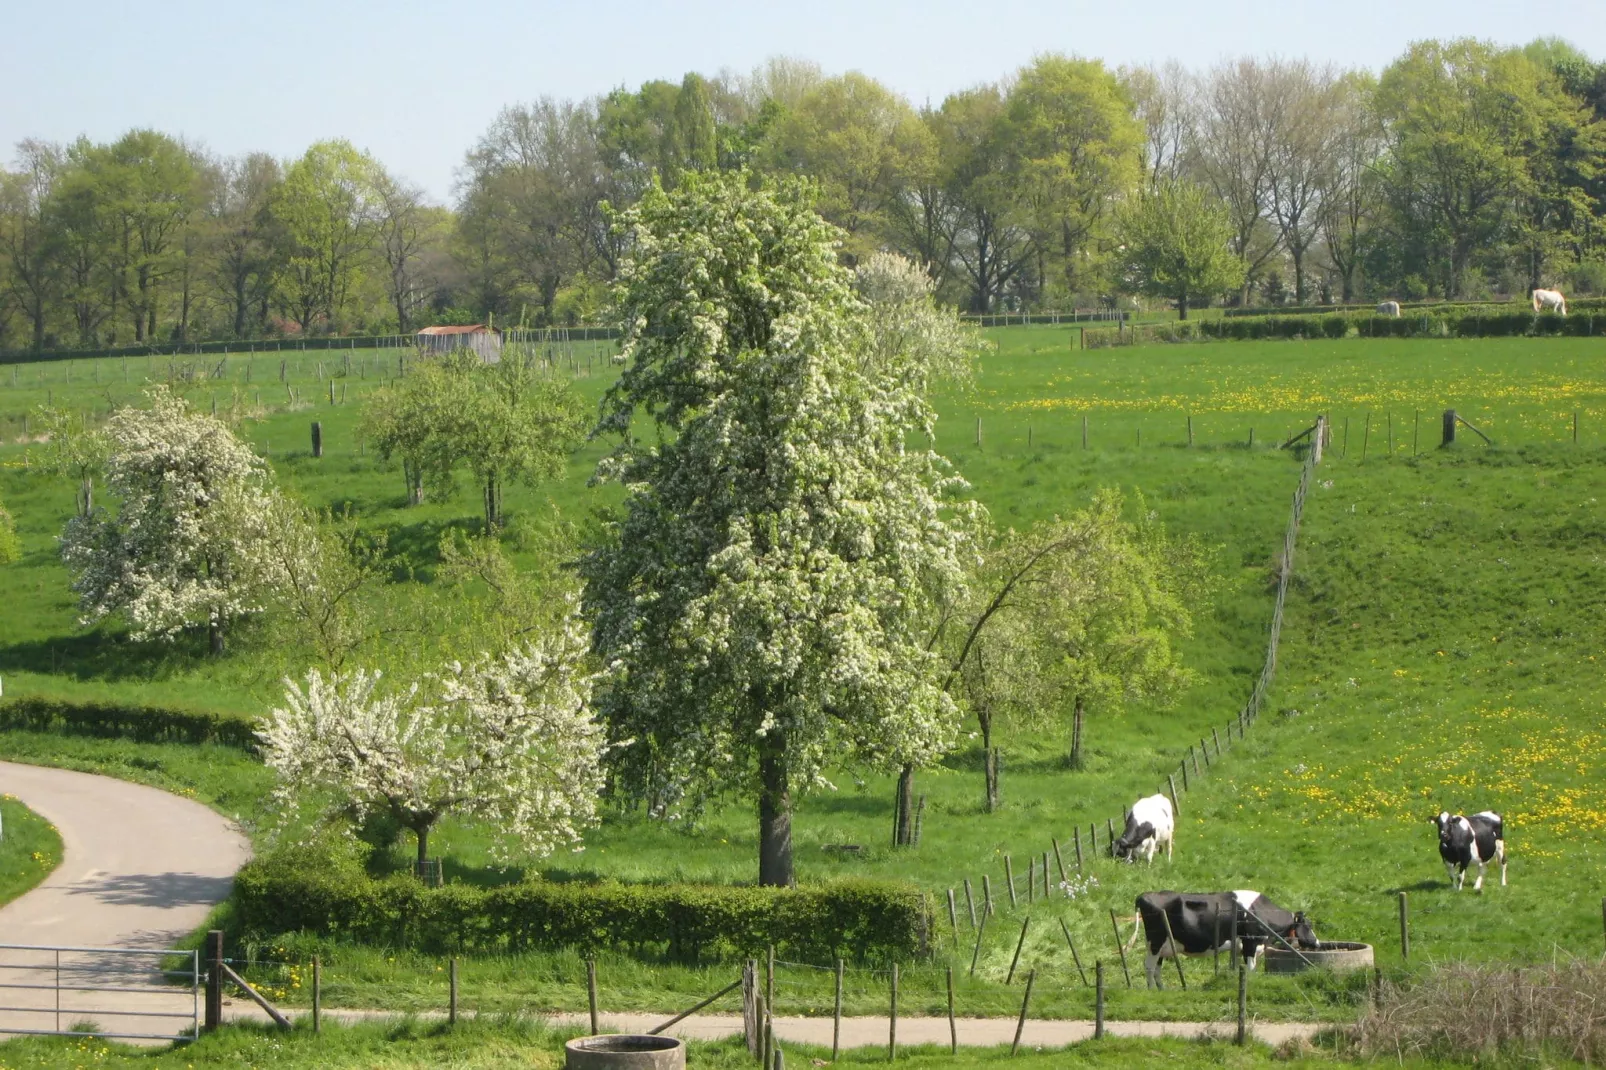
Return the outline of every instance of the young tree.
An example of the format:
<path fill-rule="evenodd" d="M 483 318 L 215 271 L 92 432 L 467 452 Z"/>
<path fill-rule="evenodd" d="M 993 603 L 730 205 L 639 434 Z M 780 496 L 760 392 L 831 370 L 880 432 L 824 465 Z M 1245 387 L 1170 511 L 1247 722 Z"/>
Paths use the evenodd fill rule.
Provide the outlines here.
<path fill-rule="evenodd" d="M 80 598 L 86 626 L 116 612 L 128 617 L 134 639 L 170 638 L 189 626 L 206 625 L 213 654 L 222 654 L 228 625 L 262 609 L 263 592 L 249 582 L 258 548 L 249 536 L 250 518 L 268 508 L 274 494 L 264 464 L 218 419 L 192 410 L 184 400 L 160 386 L 147 392 L 148 408 L 123 407 L 112 415 L 104 432 L 112 447 L 106 463 L 106 483 L 119 501 L 115 516 L 100 511 L 71 518 L 61 539 L 61 552 Z"/>
<path fill-rule="evenodd" d="M 454 384 L 442 360 L 418 360 L 408 375 L 372 393 L 362 409 L 360 432 L 385 461 L 400 459 L 405 484 L 407 505 L 421 505 L 427 496 L 445 497 L 452 489 L 452 471 L 458 451 L 447 430 L 454 422 Z"/>
<path fill-rule="evenodd" d="M 1186 181 L 1163 181 L 1155 189 L 1143 193 L 1123 211 L 1118 228 L 1123 245 L 1124 273 L 1127 286 L 1139 293 L 1176 300 L 1180 319 L 1186 319 L 1190 305 L 1239 286 L 1245 270 L 1243 260 L 1232 252 L 1233 231 L 1223 207 L 1204 189 Z"/>
<path fill-rule="evenodd" d="M 374 810 L 385 811 L 416 835 L 418 862 L 428 861 L 429 835 L 440 818 L 452 814 L 478 818 L 500 835 L 493 848 L 499 858 L 510 858 L 515 848 L 532 858 L 544 857 L 560 847 L 580 845 L 582 831 L 596 822 L 598 801 L 605 783 L 601 767 L 604 731 L 592 716 L 584 628 L 572 614 L 563 626 L 538 641 L 499 656 L 448 666 L 442 674 L 405 689 L 384 691 L 379 674 L 360 670 L 347 674 L 309 671 L 304 684 L 287 681 L 286 700 L 258 725 L 265 762 L 278 775 L 277 799 L 288 816 L 311 802 L 327 817 L 354 816 L 359 820 Z"/>
<path fill-rule="evenodd" d="M 927 645 L 933 609 L 961 586 L 965 535 L 945 500 L 954 483 L 940 457 L 912 443 L 933 430 L 934 413 L 919 392 L 895 377 L 870 377 L 861 369 L 862 307 L 835 255 L 840 232 L 817 217 L 801 182 L 760 183 L 744 172 L 686 175 L 673 193 L 656 188 L 620 220 L 635 239 L 616 291 L 627 368 L 607 396 L 598 431 L 622 437 L 597 474 L 625 487 L 624 505 L 580 564 L 596 655 L 611 669 L 599 705 L 619 746 L 616 784 L 663 807 L 678 801 L 692 807 L 718 793 L 757 794 L 760 840 L 759 883 L 792 884 L 792 793 L 824 785 L 827 766 L 858 760 L 887 768 L 923 763 L 949 746 L 953 704 L 940 687 L 941 660 Z M 657 424 L 657 436 L 643 435 L 642 418 Z"/>
<path fill-rule="evenodd" d="M 68 476 L 77 482 L 77 515 L 88 519 L 94 508 L 94 476 L 104 464 L 110 444 L 103 433 L 88 428 L 82 415 L 65 409 L 56 409 L 40 406 L 36 412 L 37 424 L 46 440 L 42 468 L 55 474 Z"/>

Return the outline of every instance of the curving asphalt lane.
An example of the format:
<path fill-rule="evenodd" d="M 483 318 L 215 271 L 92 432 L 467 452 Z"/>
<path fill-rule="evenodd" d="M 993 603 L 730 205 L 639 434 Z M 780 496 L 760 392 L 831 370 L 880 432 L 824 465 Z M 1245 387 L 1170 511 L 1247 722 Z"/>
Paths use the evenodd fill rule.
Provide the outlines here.
<path fill-rule="evenodd" d="M 202 925 L 213 908 L 228 896 L 235 873 L 250 857 L 248 838 L 232 823 L 200 803 L 155 788 L 76 771 L 0 762 L 0 792 L 11 794 L 56 826 L 63 843 L 63 861 L 39 886 L 0 909 L 0 944 L 60 947 L 170 949 Z M 68 992 L 61 1014 L 55 1014 L 56 992 L 18 986 L 20 982 L 48 982 L 64 972 L 44 968 L 62 962 L 67 981 L 143 988 L 153 983 L 157 959 L 134 956 L 59 955 L 0 947 L 0 1030 L 51 1028 L 58 1019 L 69 1025 L 81 1018 L 94 1019 L 105 1029 L 167 1031 L 172 1022 L 129 1014 L 113 1018 L 113 1011 L 153 1009 L 155 994 Z"/>

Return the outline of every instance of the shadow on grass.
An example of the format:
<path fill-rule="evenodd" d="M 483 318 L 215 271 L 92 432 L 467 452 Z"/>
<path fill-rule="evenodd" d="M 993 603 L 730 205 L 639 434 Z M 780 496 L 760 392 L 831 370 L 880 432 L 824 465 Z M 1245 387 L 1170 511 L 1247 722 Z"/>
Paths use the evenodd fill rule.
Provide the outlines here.
<path fill-rule="evenodd" d="M 74 634 L 20 642 L 0 647 L 0 671 L 32 672 L 44 675 L 65 675 L 79 680 L 138 681 L 164 680 L 195 669 L 214 660 L 208 652 L 206 637 L 203 632 L 183 633 L 169 641 L 135 642 L 120 634 L 97 628 Z"/>

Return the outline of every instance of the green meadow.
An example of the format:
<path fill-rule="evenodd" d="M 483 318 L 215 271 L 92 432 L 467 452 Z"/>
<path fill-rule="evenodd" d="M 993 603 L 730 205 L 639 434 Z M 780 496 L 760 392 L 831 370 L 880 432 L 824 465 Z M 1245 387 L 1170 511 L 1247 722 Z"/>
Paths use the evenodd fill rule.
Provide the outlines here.
<path fill-rule="evenodd" d="M 926 800 L 919 847 L 893 849 L 890 778 L 844 768 L 830 790 L 804 797 L 793 826 L 802 881 L 857 874 L 910 878 L 937 895 L 934 961 L 910 966 L 909 1013 L 941 1009 L 941 970 L 954 965 L 968 1013 L 1012 1013 L 1026 969 L 1042 971 L 1033 1013 L 1085 1016 L 1092 1006 L 1065 944 L 1121 975 L 1108 911 L 1128 916 L 1139 890 L 1253 888 L 1312 915 L 1323 938 L 1371 941 L 1387 971 L 1452 959 L 1531 961 L 1601 951 L 1601 897 L 1606 894 L 1606 783 L 1601 717 L 1606 476 L 1606 348 L 1591 339 L 1369 340 L 1203 344 L 1078 351 L 1075 327 L 997 329 L 975 385 L 943 395 L 937 443 L 1000 524 L 1019 526 L 1082 507 L 1099 487 L 1115 486 L 1210 547 L 1214 589 L 1185 648 L 1197 681 L 1174 705 L 1092 713 L 1085 770 L 1065 768 L 1066 732 L 1056 720 L 1004 727 L 1003 809 L 984 812 L 980 746 L 972 740 L 916 780 Z M 52 541 L 72 508 L 72 487 L 33 466 L 41 446 L 22 433 L 22 414 L 47 401 L 99 414 L 140 390 L 139 362 L 106 361 L 0 369 L 0 497 L 16 518 L 27 556 L 0 572 L 0 667 L 7 692 L 220 710 L 249 718 L 272 707 L 282 676 L 302 668 L 247 632 L 217 661 L 195 643 L 131 645 L 112 624 L 82 631 Z M 472 488 L 447 501 L 405 508 L 400 473 L 371 455 L 356 432 L 361 399 L 393 365 L 395 354 L 355 352 L 353 367 L 309 354 L 298 364 L 260 358 L 184 386 L 195 404 L 239 410 L 241 430 L 296 493 L 388 532 L 400 593 L 433 598 L 441 532 L 480 526 Z M 1040 863 L 1075 870 L 1074 844 L 1137 797 L 1157 790 L 1189 750 L 1241 709 L 1264 657 L 1276 563 L 1302 454 L 1277 448 L 1321 413 L 1331 415 L 1335 439 L 1311 486 L 1287 610 L 1277 684 L 1258 722 L 1183 794 L 1176 858 L 1147 870 L 1084 851 L 1085 888 L 1042 898 Z M 668 828 L 632 813 L 612 812 L 580 853 L 548 859 L 539 870 L 549 880 L 750 881 L 756 873 L 756 818 L 739 799 L 692 828 Z M 0 756 L 96 768 L 195 794 L 242 821 L 265 846 L 275 830 L 266 771 L 241 751 L 1 733 Z M 331 1005 L 433 1007 L 443 1002 L 437 963 L 407 953 L 288 938 L 254 950 L 268 960 L 258 977 L 296 1002 L 287 963 L 323 955 Z M 485 1009 L 584 1006 L 583 967 L 572 954 L 467 962 L 464 984 Z M 1426 818 L 1440 810 L 1498 809 L 1508 818 L 1510 886 L 1493 871 L 1482 895 L 1449 891 Z M 728 970 L 640 963 L 619 954 L 598 964 L 608 1005 L 672 1009 L 724 984 Z M 554 508 L 579 523 L 610 493 L 585 485 L 603 444 L 578 451 L 561 482 L 507 491 L 510 549 Z M 1231 1013 L 1231 983 L 1204 959 L 1185 994 L 1114 991 L 1112 1016 L 1217 1018 Z M 1269 1016 L 1341 1018 L 1364 992 L 1349 982 L 1256 978 L 1256 996 Z M 526 875 L 492 865 L 483 829 L 451 825 L 435 838 L 450 880 L 495 883 Z M 783 967 L 782 1012 L 829 1009 L 829 975 Z M 553 368 L 598 399 L 612 368 L 601 343 Z M 999 910 L 978 942 L 968 920 L 963 880 L 979 899 L 985 875 Z M 885 980 L 868 973 L 850 985 L 849 1006 L 868 1013 L 885 1002 Z M 1440 413 L 1452 406 L 1495 443 L 1463 429 L 1455 447 L 1439 449 Z M 1412 957 L 1400 959 L 1398 893 L 1411 904 Z M 322 423 L 325 457 L 309 456 L 311 421 Z M 406 844 L 374 861 L 380 871 L 405 864 Z M 158 380 L 183 370 L 153 360 L 144 372 Z M 948 924 L 947 889 L 956 889 L 958 932 Z M 1006 857 L 1021 901 L 1008 903 Z"/>

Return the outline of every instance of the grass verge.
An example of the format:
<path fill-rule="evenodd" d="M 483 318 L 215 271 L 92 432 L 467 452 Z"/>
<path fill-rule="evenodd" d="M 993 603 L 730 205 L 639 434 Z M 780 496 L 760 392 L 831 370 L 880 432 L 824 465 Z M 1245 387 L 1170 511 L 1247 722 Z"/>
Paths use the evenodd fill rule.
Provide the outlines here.
<path fill-rule="evenodd" d="M 62 859 L 62 840 L 55 827 L 10 795 L 2 795 L 0 799 L 0 827 L 4 828 L 0 841 L 0 906 L 7 904 L 43 881 Z"/>

